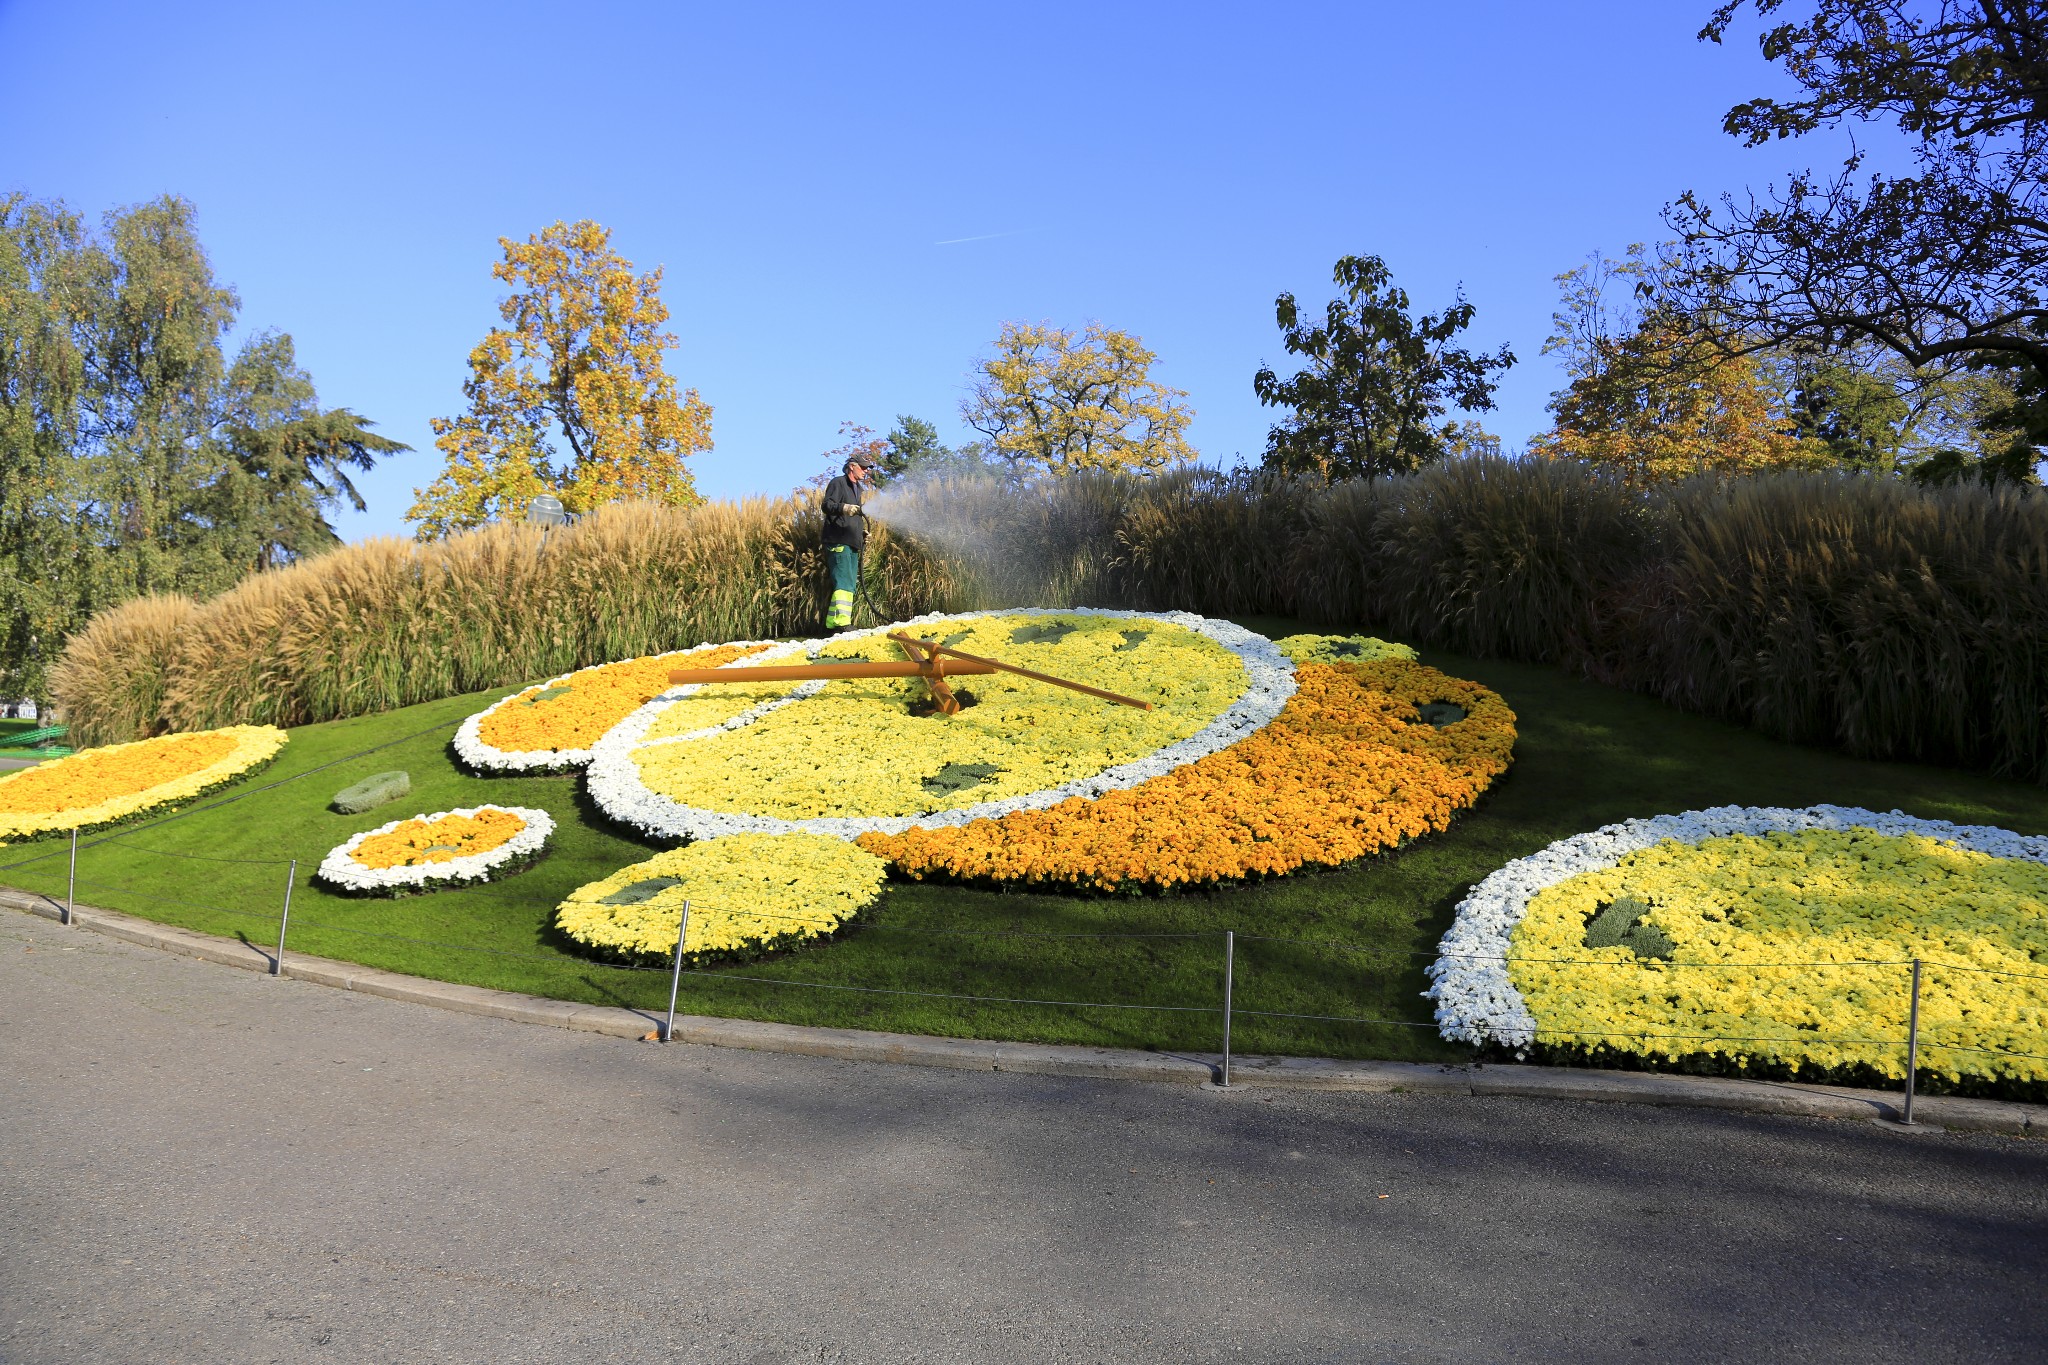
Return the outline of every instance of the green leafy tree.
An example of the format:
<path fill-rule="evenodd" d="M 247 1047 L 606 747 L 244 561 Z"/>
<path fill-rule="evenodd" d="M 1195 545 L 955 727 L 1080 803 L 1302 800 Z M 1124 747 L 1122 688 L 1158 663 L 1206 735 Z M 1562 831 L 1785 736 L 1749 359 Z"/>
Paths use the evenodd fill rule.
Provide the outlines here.
<path fill-rule="evenodd" d="M 216 281 L 198 240 L 190 203 L 169 197 L 105 215 L 97 232 L 62 204 L 0 195 L 0 694 L 37 696 L 64 636 L 93 611 L 148 592 L 215 593 L 255 569 L 336 543 L 325 517 L 341 500 L 362 505 L 344 471 L 406 447 L 370 432 L 367 421 L 345 410 L 323 410 L 285 335 L 260 333 L 230 363 L 222 347 L 240 306 L 232 290 Z"/>
<path fill-rule="evenodd" d="M 1492 354 L 1470 352 L 1452 342 L 1471 322 L 1476 309 L 1461 296 L 1441 314 L 1411 318 L 1409 296 L 1393 284 L 1385 263 L 1377 256 L 1345 256 L 1332 271 L 1343 294 L 1326 305 L 1320 327 L 1306 323 L 1292 293 L 1281 293 L 1274 308 L 1286 351 L 1302 360 L 1301 368 L 1285 379 L 1263 364 L 1254 377 L 1254 390 L 1263 406 L 1291 408 L 1291 414 L 1270 429 L 1264 463 L 1268 469 L 1335 480 L 1412 471 L 1476 441 L 1469 424 L 1443 420 L 1449 411 L 1477 412 L 1493 408 L 1494 375 L 1515 363 L 1507 346 Z"/>

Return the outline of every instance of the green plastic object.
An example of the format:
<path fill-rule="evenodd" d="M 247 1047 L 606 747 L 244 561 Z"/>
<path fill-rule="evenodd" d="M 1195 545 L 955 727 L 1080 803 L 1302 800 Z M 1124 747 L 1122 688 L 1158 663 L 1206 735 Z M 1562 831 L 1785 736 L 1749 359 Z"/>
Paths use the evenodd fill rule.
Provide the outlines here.
<path fill-rule="evenodd" d="M 410 794 L 411 787 L 409 774 L 401 769 L 372 775 L 336 793 L 329 808 L 341 814 L 358 814 Z"/>

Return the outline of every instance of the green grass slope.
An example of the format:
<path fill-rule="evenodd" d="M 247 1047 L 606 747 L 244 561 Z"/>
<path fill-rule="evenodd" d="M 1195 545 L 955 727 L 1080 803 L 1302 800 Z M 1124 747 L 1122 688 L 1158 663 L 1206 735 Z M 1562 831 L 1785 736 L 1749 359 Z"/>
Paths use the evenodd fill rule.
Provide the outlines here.
<path fill-rule="evenodd" d="M 1521 717 L 1515 769 L 1448 833 L 1354 867 L 1211 891 L 1156 897 L 1090 898 L 1010 893 L 928 884 L 893 884 L 869 926 L 774 961 L 685 976 L 680 1007 L 686 1012 L 931 1034 L 1174 1049 L 1216 1049 L 1224 928 L 1238 932 L 1235 1045 L 1242 1051 L 1428 1060 L 1467 1056 L 1434 1035 L 1421 972 L 1459 897 L 1486 873 L 1553 840 L 1619 819 L 1724 804 L 1797 806 L 1828 802 L 2048 833 L 2048 790 L 1963 772 L 1864 761 L 1787 745 L 1542 667 L 1425 653 L 1424 662 L 1499 690 Z M 486 693 L 298 729 L 277 764 L 225 795 L 246 797 L 91 843 L 80 855 L 80 900 L 266 946 L 274 941 L 286 870 L 275 862 L 219 862 L 212 859 L 300 860 L 288 948 L 402 972 L 580 1001 L 654 1009 L 666 1003 L 667 974 L 605 966 L 576 955 L 548 929 L 554 906 L 569 890 L 647 855 L 650 847 L 609 827 L 581 801 L 578 777 L 473 778 L 455 767 L 446 742 L 461 719 L 505 693 Z M 546 808 L 560 824 L 554 851 L 535 868 L 496 884 L 394 900 L 342 898 L 311 884 L 319 859 L 348 836 L 401 816 L 485 802 Z M 412 796 L 352 818 L 326 810 L 333 793 L 367 775 L 396 767 L 411 772 Z M 61 842 L 45 841 L 0 851 L 0 864 L 54 850 L 58 856 L 0 872 L 1 881 L 62 897 L 66 873 Z M 1363 1024 L 1272 1015 L 1350 1016 L 1388 1022 Z M 1296 623 L 1250 620 L 1246 624 L 1281 635 Z M 1163 1008 L 1076 1008 L 1049 1000 Z M 1002 997 L 1015 1003 L 957 1001 L 958 994 Z"/>

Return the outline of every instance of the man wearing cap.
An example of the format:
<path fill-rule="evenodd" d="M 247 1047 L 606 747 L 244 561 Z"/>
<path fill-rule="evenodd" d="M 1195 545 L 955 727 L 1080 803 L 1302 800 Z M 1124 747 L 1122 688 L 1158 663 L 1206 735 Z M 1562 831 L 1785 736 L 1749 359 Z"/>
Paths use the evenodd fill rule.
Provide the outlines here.
<path fill-rule="evenodd" d="M 868 462 L 858 455 L 846 459 L 843 474 L 832 479 L 824 491 L 822 507 L 825 515 L 823 542 L 830 570 L 833 589 L 825 623 L 828 632 L 851 627 L 854 598 L 859 589 L 860 562 L 866 543 L 867 529 L 862 500 L 868 487 Z"/>

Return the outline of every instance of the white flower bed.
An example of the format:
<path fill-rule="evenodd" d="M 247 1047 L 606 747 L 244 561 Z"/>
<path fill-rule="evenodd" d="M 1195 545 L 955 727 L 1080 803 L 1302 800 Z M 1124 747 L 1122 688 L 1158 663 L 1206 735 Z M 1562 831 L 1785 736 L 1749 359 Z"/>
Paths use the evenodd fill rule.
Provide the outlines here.
<path fill-rule="evenodd" d="M 404 890 L 424 890 L 445 885 L 487 882 L 509 864 L 526 862 L 545 850 L 555 828 L 551 815 L 540 809 L 484 805 L 398 819 L 358 834 L 330 851 L 317 869 L 316 878 L 337 889 L 360 894 L 389 893 Z M 521 818 L 525 825 L 507 841 L 481 853 L 420 865 L 372 868 L 355 861 L 355 850 L 368 839 L 392 832 L 410 821 L 431 822 L 450 815 L 472 817 L 484 811 L 506 812 Z"/>
<path fill-rule="evenodd" d="M 955 826 L 1025 810 L 1046 809 L 1075 796 L 1093 799 L 1109 791 L 1131 788 L 1246 739 L 1272 721 L 1296 690 L 1293 664 L 1269 639 L 1231 623 L 1182 612 L 1149 612 L 1077 608 L 1069 609 L 1015 609 L 917 617 L 868 630 L 784 645 L 743 660 L 750 667 L 793 656 L 809 656 L 830 643 L 913 627 L 999 616 L 1070 615 L 1163 621 L 1199 633 L 1237 654 L 1248 672 L 1248 685 L 1235 702 L 1197 733 L 1149 755 L 1058 786 L 953 810 L 895 817 L 824 817 L 796 820 L 717 811 L 682 804 L 645 786 L 632 754 L 665 708 L 683 694 L 680 688 L 650 701 L 597 742 L 586 776 L 590 796 L 609 817 L 654 836 L 673 839 L 702 839 L 737 833 L 817 833 L 849 838 L 868 832 L 899 833 L 911 828 Z M 773 708 L 799 699 L 793 695 L 757 707 L 721 725 L 660 742 L 680 742 L 742 727 Z M 811 696 L 824 684 L 805 684 Z"/>
<path fill-rule="evenodd" d="M 581 668 L 538 684 L 525 687 L 464 720 L 452 741 L 457 757 L 471 769 L 486 772 L 558 772 L 583 767 L 592 760 L 592 749 L 509 751 L 498 749 L 480 738 L 484 721 L 501 707 L 510 705 L 529 692 L 565 684 Z M 719 646 L 707 642 L 694 647 L 653 656 L 658 659 L 671 659 L 678 667 L 686 666 L 688 657 Z M 762 656 L 744 656 L 719 667 L 756 664 Z M 662 694 L 666 696 L 680 696 L 695 691 L 698 685 L 690 685 Z M 740 641 L 731 643 L 741 646 L 768 645 L 771 641 Z M 794 698 L 784 698 L 769 706 L 785 704 Z"/>
<path fill-rule="evenodd" d="M 2048 864 L 2048 837 L 2020 835 L 1997 827 L 1969 825 L 1828 805 L 1803 809 L 1726 807 L 1625 821 L 1554 843 L 1534 854 L 1508 863 L 1484 879 L 1458 904 L 1453 924 L 1439 943 L 1440 958 L 1426 970 L 1434 984 L 1423 994 L 1440 1002 L 1435 1012 L 1441 1035 L 1450 1040 L 1524 1047 L 1534 1040 L 1538 1024 L 1510 979 L 1506 963 L 1512 933 L 1536 895 L 1574 877 L 1615 867 L 1623 858 L 1671 839 L 1692 845 L 1723 836 L 1865 829 L 1884 835 L 1924 835 L 1966 850 L 2004 858 L 2021 858 Z"/>

